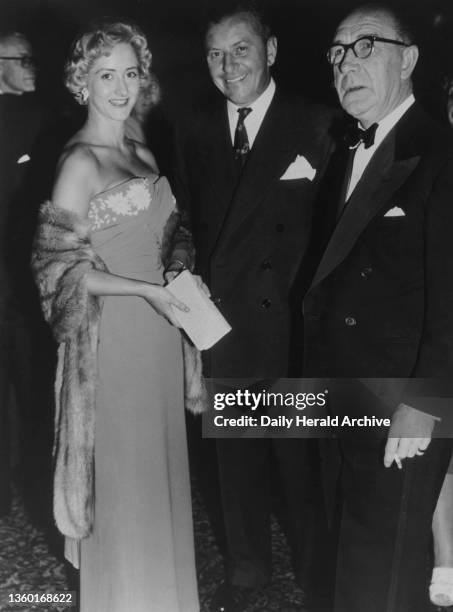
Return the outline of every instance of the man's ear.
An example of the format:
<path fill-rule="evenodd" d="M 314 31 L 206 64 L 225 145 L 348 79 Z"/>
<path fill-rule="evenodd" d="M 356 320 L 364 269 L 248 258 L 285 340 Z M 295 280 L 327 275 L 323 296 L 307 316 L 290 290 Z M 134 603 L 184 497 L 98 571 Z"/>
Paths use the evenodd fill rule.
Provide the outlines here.
<path fill-rule="evenodd" d="M 419 48 L 415 45 L 410 45 L 410 46 L 403 48 L 403 58 L 401 70 L 401 79 L 406 80 L 410 78 L 414 70 L 418 60 L 419 54 Z"/>
<path fill-rule="evenodd" d="M 268 66 L 272 66 L 274 63 L 276 59 L 277 53 L 277 39 L 275 36 L 271 36 L 267 41 L 266 45 L 267 51 L 267 62 Z"/>

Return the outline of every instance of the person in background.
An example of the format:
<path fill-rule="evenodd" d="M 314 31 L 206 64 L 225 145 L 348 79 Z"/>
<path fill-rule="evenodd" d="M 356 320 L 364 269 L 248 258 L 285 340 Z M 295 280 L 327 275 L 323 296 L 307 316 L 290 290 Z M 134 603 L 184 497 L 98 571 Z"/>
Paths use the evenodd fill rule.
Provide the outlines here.
<path fill-rule="evenodd" d="M 31 46 L 24 34 L 17 32 L 3 32 L 0 37 L 0 93 L 21 96 L 25 93 L 31 93 L 35 91 L 35 82 L 36 78 L 35 67 L 35 61 L 32 52 Z"/>
<path fill-rule="evenodd" d="M 429 592 L 432 603 L 441 607 L 448 607 L 453 605 L 453 486 L 453 463 L 451 461 L 449 471 L 444 480 L 433 518 L 434 558 L 434 565 Z"/>
<path fill-rule="evenodd" d="M 434 565 L 430 588 L 430 597 L 433 604 L 442 607 L 448 607 L 453 605 L 453 482 L 453 460 L 444 481 L 433 518 L 434 556 Z M 453 78 L 449 75 L 445 80 L 446 109 L 448 122 L 453 128 Z"/>
<path fill-rule="evenodd" d="M 30 438 L 26 433 L 34 413 L 33 409 L 38 401 L 33 392 L 33 351 L 36 347 L 36 315 L 39 311 L 29 270 L 31 225 L 34 217 L 31 188 L 31 169 L 35 161 L 35 147 L 40 135 L 47 125 L 47 114 L 36 94 L 36 69 L 32 48 L 24 34 L 17 32 L 1 32 L 0 37 L 0 283 L 0 515 L 8 513 L 11 505 L 11 454 L 15 455 L 15 461 L 22 468 L 25 454 L 32 451 L 28 446 Z"/>
<path fill-rule="evenodd" d="M 119 22 L 105 22 L 87 29 L 75 40 L 65 70 L 65 83 L 72 94 L 87 110 L 86 122 L 65 146 L 58 165 L 51 201 L 43 206 L 33 252 L 33 266 L 45 314 L 59 346 L 56 385 L 56 459 L 54 483 L 54 513 L 57 526 L 66 537 L 66 555 L 80 570 L 80 612 L 169 612 L 197 612 L 199 608 L 196 577 L 184 409 L 184 401 L 195 412 L 204 406 L 199 353 L 181 338 L 176 312 L 188 309 L 164 287 L 164 274 L 174 275 L 182 263 L 187 268 L 194 266 L 190 234 L 179 226 L 179 215 L 167 179 L 157 174 L 154 156 L 143 144 L 126 136 L 126 123 L 136 103 L 142 80 L 148 76 L 151 58 L 145 36 L 137 26 Z M 183 345 L 187 379 L 183 377 Z"/>
<path fill-rule="evenodd" d="M 147 140 L 145 133 L 145 128 L 149 115 L 152 110 L 161 100 L 161 88 L 156 76 L 151 71 L 144 79 L 135 105 L 126 123 L 126 132 L 128 137 L 145 145 Z"/>
<path fill-rule="evenodd" d="M 156 159 L 158 159 L 158 170 L 171 181 L 172 165 L 172 145 L 174 138 L 173 122 L 167 116 L 165 106 L 162 99 L 162 90 L 157 77 L 152 71 L 145 79 L 135 106 L 126 124 L 126 132 L 131 138 L 143 143 L 152 149 Z"/>

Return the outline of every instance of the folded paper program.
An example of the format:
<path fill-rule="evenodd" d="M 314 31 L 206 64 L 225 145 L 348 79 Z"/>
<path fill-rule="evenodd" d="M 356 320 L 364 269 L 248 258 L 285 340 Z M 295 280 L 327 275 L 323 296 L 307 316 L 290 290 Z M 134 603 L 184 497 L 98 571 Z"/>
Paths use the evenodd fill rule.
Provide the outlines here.
<path fill-rule="evenodd" d="M 168 284 L 167 288 L 172 294 L 189 307 L 190 311 L 186 312 L 174 309 L 175 315 L 182 327 L 194 344 L 200 350 L 204 350 L 210 348 L 232 329 L 231 327 L 217 308 L 206 294 L 198 285 L 192 274 L 187 270 L 180 274 L 172 281 Z"/>

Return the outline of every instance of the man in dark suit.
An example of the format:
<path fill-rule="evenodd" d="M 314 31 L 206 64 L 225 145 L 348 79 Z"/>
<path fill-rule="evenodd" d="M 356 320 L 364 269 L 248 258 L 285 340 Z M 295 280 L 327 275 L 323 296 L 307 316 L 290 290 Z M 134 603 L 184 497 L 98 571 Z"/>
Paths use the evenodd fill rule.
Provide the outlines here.
<path fill-rule="evenodd" d="M 292 296 L 297 293 L 296 279 L 307 244 L 311 222 L 314 191 L 326 151 L 326 115 L 322 117 L 317 109 L 284 93 L 271 78 L 270 70 L 277 56 L 277 40 L 256 10 L 243 4 L 210 19 L 206 36 L 207 63 L 213 82 L 223 95 L 216 104 L 200 112 L 181 139 L 176 196 L 180 205 L 190 212 L 197 255 L 197 270 L 211 290 L 214 301 L 232 326 L 232 330 L 206 356 L 206 374 L 214 378 L 257 379 L 288 376 L 292 365 L 292 339 L 297 339 L 291 315 Z M 305 587 L 314 531 L 315 502 L 310 486 L 309 446 L 304 440 L 250 439 L 217 439 L 220 482 L 227 548 L 227 581 L 217 592 L 211 605 L 212 610 L 238 611 L 245 609 L 252 590 L 268 583 L 271 573 L 270 514 L 270 458 L 275 459 L 286 502 L 286 512 L 297 582 Z"/>
<path fill-rule="evenodd" d="M 427 117 L 413 97 L 411 76 L 418 58 L 418 49 L 401 18 L 390 7 L 375 4 L 356 9 L 340 23 L 328 52 L 340 104 L 360 128 L 349 142 L 334 153 L 326 173 L 323 196 L 325 229 L 325 249 L 304 302 L 305 324 L 305 376 L 351 379 L 338 400 L 333 392 L 330 410 L 342 414 L 384 410 L 376 396 L 390 395 L 391 430 L 370 436 L 352 435 L 341 438 L 343 508 L 337 564 L 335 612 L 419 612 L 427 610 L 428 574 L 432 516 L 451 452 L 451 440 L 435 438 L 438 418 L 447 421 L 449 408 L 442 413 L 442 397 L 451 395 L 448 384 L 453 368 L 453 244 L 451 230 L 453 219 L 453 148 L 447 131 Z M 380 378 L 380 381 L 354 381 L 358 377 L 362 379 Z"/>
<path fill-rule="evenodd" d="M 0 515 L 8 513 L 11 504 L 10 475 L 11 452 L 10 445 L 11 426 L 9 412 L 19 432 L 13 445 L 13 453 L 23 469 L 24 452 L 29 452 L 30 437 L 26 439 L 25 428 L 31 428 L 30 418 L 33 413 L 35 420 L 44 423 L 47 409 L 31 410 L 39 404 L 37 396 L 32 387 L 32 348 L 38 346 L 32 341 L 42 320 L 29 265 L 33 222 L 37 213 L 37 203 L 43 199 L 43 194 L 38 192 L 38 181 L 34 179 L 39 155 L 34 155 L 39 137 L 47 121 L 47 113 L 35 93 L 35 64 L 30 43 L 22 33 L 7 32 L 0 35 L 0 278 Z M 39 347 L 41 361 L 43 361 L 44 347 L 42 343 Z M 11 402 L 13 389 L 16 401 Z M 21 409 L 13 411 L 12 406 Z"/>

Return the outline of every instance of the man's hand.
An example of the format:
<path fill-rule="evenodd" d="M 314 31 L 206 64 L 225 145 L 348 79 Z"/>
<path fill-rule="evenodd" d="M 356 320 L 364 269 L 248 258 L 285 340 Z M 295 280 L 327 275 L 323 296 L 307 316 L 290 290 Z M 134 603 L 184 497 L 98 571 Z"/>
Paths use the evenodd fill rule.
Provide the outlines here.
<path fill-rule="evenodd" d="M 211 297 L 211 293 L 207 285 L 203 282 L 202 278 L 198 275 L 194 275 L 194 278 L 197 284 L 198 288 L 202 290 L 208 297 Z"/>
<path fill-rule="evenodd" d="M 183 261 L 178 259 L 173 259 L 167 267 L 164 272 L 164 278 L 167 284 L 173 280 L 183 271 L 187 269 L 186 265 Z"/>
<path fill-rule="evenodd" d="M 421 455 L 428 447 L 430 443 L 433 429 L 436 421 L 432 416 L 419 411 L 404 404 L 400 404 L 393 416 L 384 455 L 384 466 L 390 467 L 394 460 L 400 470 L 402 467 L 401 459 L 411 458 L 417 455 Z"/>
<path fill-rule="evenodd" d="M 201 276 L 197 275 L 192 275 L 199 289 L 205 293 L 209 297 L 211 297 L 211 293 L 207 285 L 202 280 Z M 164 274 L 165 282 L 166 280 L 166 285 L 176 278 L 181 272 L 181 270 L 167 270 Z"/>
<path fill-rule="evenodd" d="M 166 284 L 168 284 L 181 273 L 179 272 L 181 271 L 171 270 L 164 272 L 164 277 Z"/>

